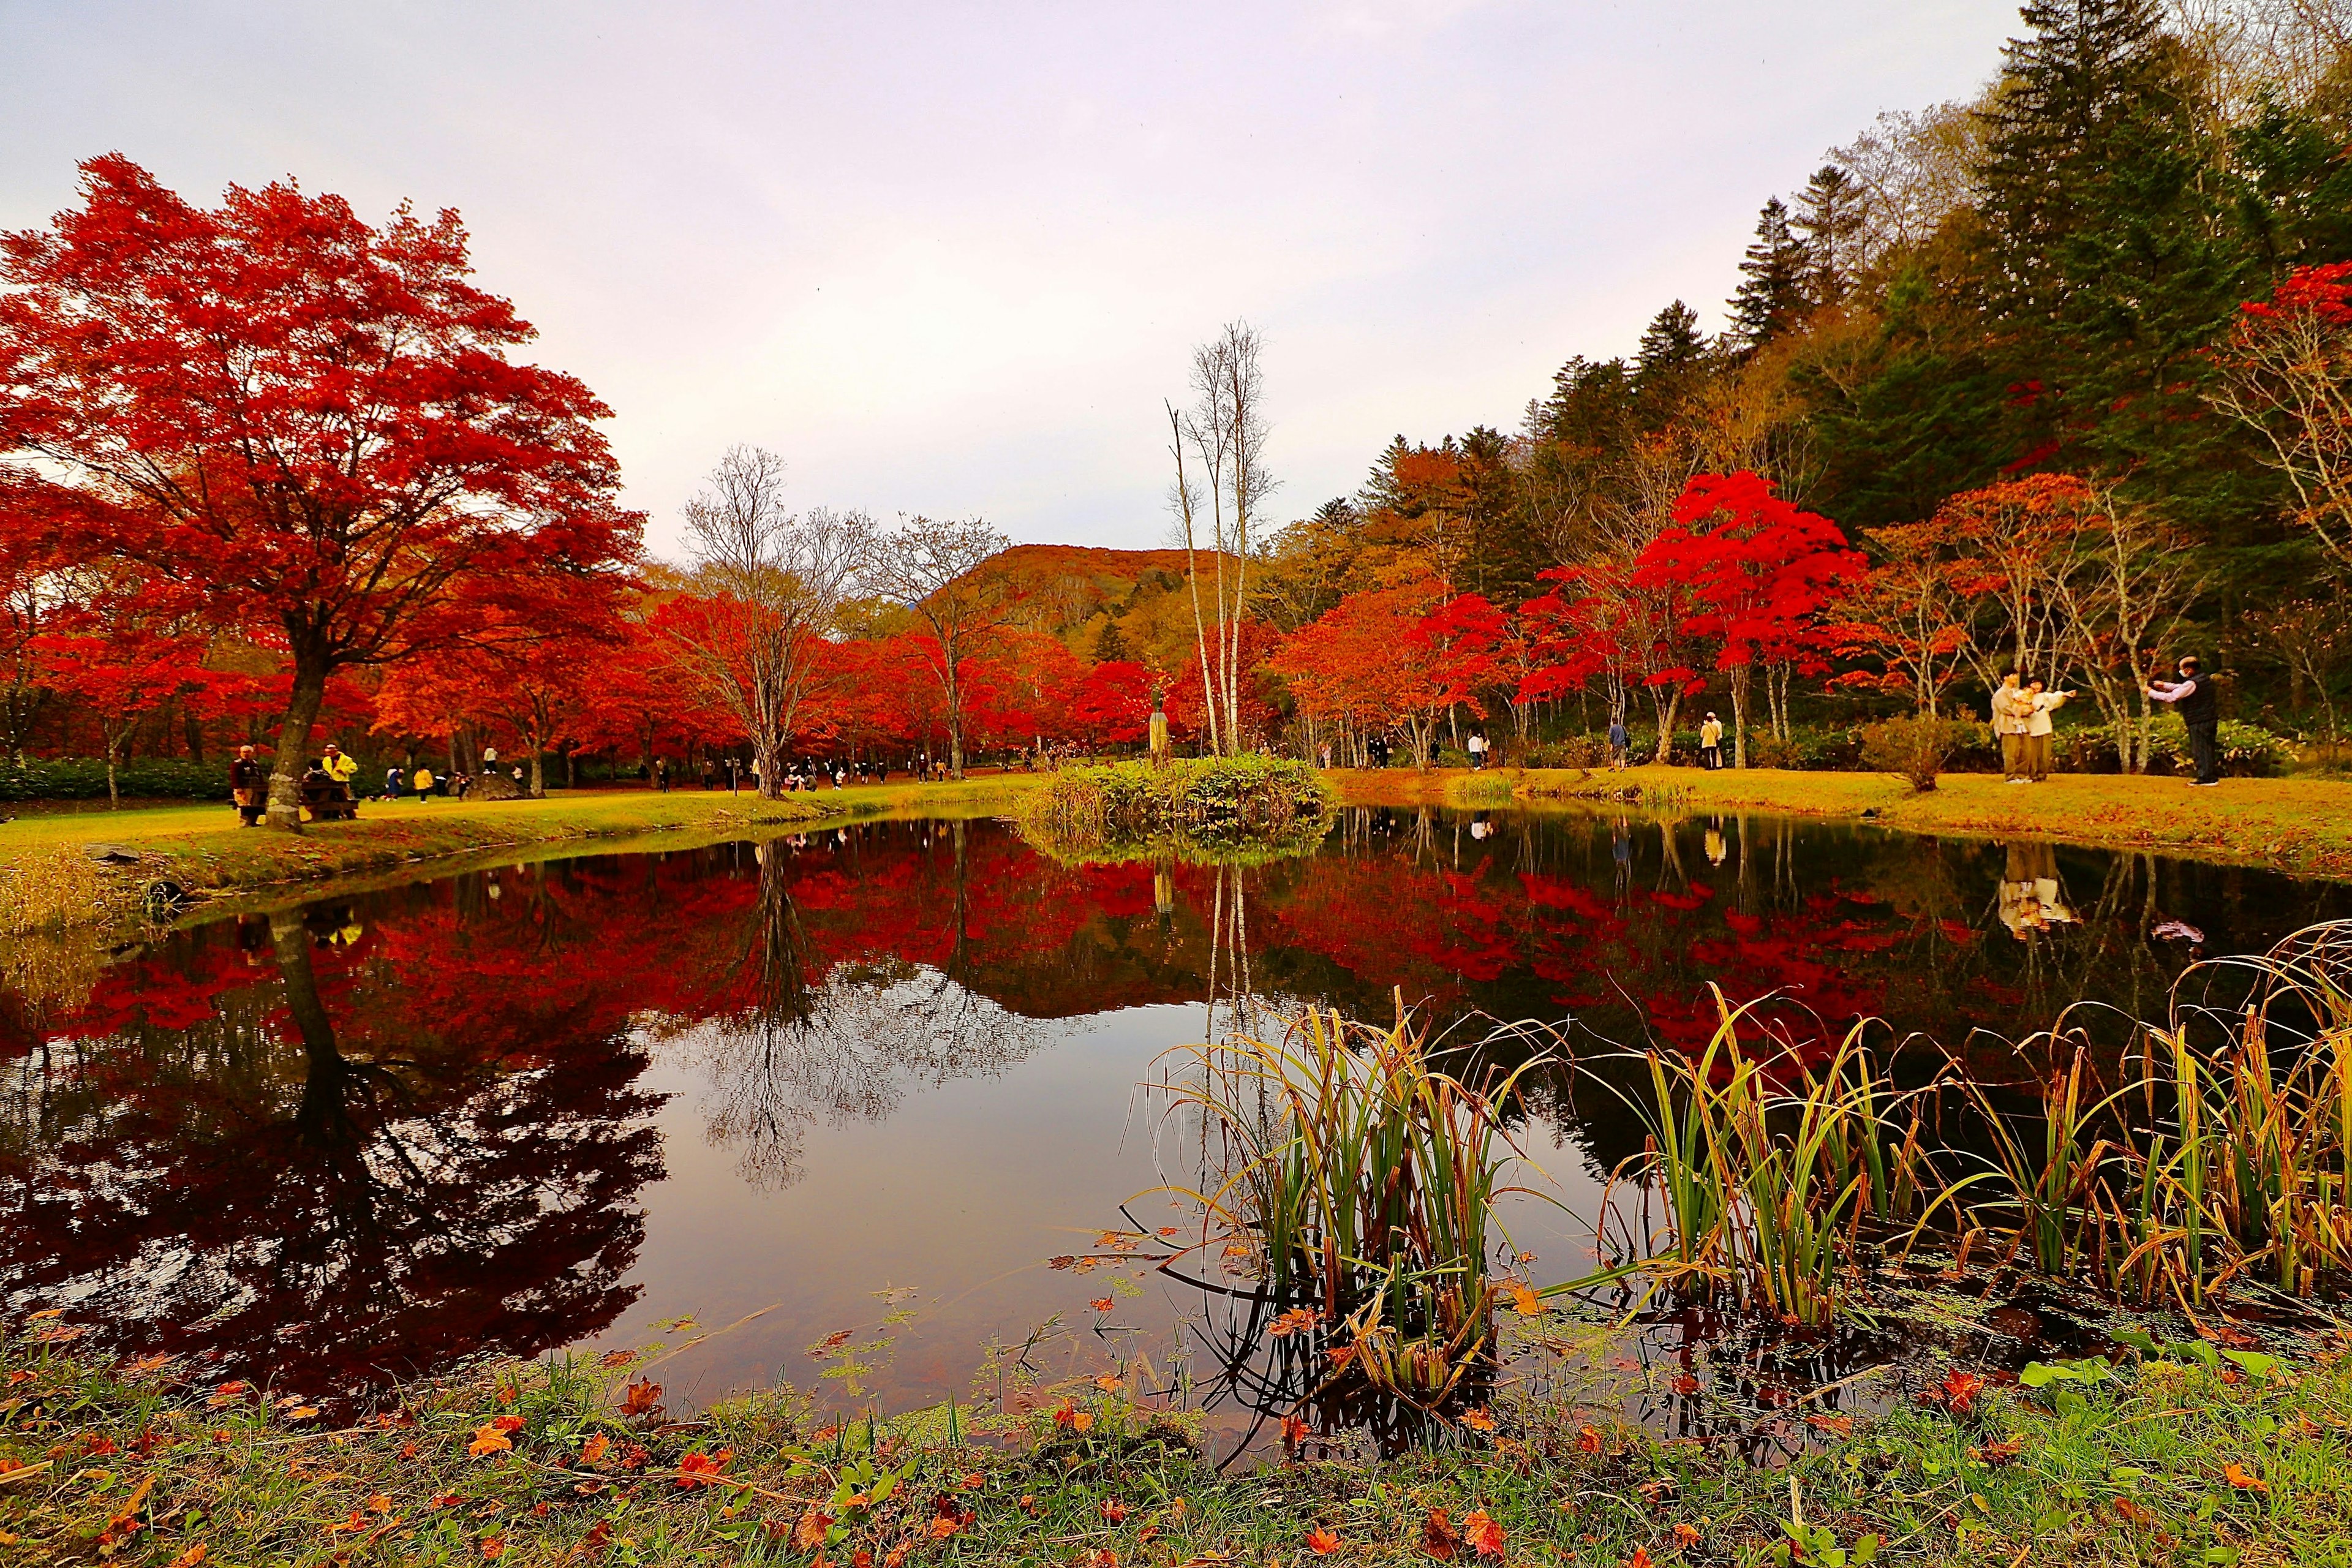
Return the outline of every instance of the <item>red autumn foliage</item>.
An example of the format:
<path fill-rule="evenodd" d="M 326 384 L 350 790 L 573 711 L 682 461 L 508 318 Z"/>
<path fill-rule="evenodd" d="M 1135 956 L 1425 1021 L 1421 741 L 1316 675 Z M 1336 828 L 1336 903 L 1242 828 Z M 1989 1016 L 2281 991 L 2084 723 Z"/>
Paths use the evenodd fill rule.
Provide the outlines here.
<path fill-rule="evenodd" d="M 453 211 L 425 222 L 405 208 L 371 226 L 337 196 L 310 195 L 290 183 L 229 190 L 217 208 L 186 203 L 127 158 L 110 154 L 82 164 L 81 201 L 46 228 L 6 235 L 0 249 L 0 383 L 11 385 L 0 446 L 93 478 L 89 487 L 36 484 L 29 508 L 5 513 L 6 527 L 41 529 L 69 511 L 79 551 L 141 572 L 157 609 L 243 629 L 284 651 L 293 674 L 272 794 L 272 821 L 292 824 L 297 772 L 331 675 L 467 644 L 489 607 L 528 619 L 553 614 L 582 580 L 635 556 L 641 520 L 616 506 L 617 469 L 595 422 L 608 412 L 577 379 L 508 358 L 532 332 L 508 302 L 470 284 L 467 237 Z"/>

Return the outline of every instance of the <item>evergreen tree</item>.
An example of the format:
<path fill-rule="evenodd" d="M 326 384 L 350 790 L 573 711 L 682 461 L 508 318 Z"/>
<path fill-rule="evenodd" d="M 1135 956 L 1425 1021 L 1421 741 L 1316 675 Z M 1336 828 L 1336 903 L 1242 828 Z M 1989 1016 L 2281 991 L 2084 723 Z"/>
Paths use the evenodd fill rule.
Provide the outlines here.
<path fill-rule="evenodd" d="M 1412 457 L 1414 447 L 1401 432 L 1395 436 L 1375 462 L 1356 500 L 1357 508 L 1363 513 L 1400 510 L 1407 505 L 1409 500 L 1397 478 L 1399 463 Z"/>
<path fill-rule="evenodd" d="M 1688 389 L 1691 380 L 1705 368 L 1709 348 L 1698 328 L 1696 311 L 1678 299 L 1658 312 L 1643 332 L 1635 357 L 1634 388 L 1643 401 L 1654 405 L 1677 403 Z"/>
<path fill-rule="evenodd" d="M 1093 660 L 1097 663 L 1125 661 L 1130 658 L 1130 653 L 1117 619 L 1107 619 L 1096 639 L 1093 650 Z"/>
<path fill-rule="evenodd" d="M 1843 300 L 1861 260 L 1859 251 L 1865 216 L 1863 193 L 1857 182 L 1841 167 L 1823 165 L 1810 177 L 1789 226 L 1801 240 L 1804 293 L 1811 305 L 1834 305 Z"/>
<path fill-rule="evenodd" d="M 2014 447 L 2007 468 L 2043 465 L 2116 478 L 2210 538 L 2244 541 L 2263 509 L 2272 483 L 2204 405 L 2200 392 L 2215 372 L 2206 353 L 2258 279 L 2247 231 L 2232 216 L 2240 184 L 2214 139 L 2194 59 L 2163 31 L 2155 0 L 2032 0 L 2022 13 L 2033 34 L 2008 45 L 2004 91 L 1989 112 L 1987 156 L 1979 174 L 1990 331 L 2010 384 Z"/>
<path fill-rule="evenodd" d="M 1781 333 L 1801 319 L 1806 308 L 1808 258 L 1805 247 L 1792 236 L 1786 206 L 1776 195 L 1766 203 L 1759 218 L 1756 241 L 1750 245 L 1739 268 L 1744 279 L 1729 304 L 1732 332 L 1750 351 Z"/>

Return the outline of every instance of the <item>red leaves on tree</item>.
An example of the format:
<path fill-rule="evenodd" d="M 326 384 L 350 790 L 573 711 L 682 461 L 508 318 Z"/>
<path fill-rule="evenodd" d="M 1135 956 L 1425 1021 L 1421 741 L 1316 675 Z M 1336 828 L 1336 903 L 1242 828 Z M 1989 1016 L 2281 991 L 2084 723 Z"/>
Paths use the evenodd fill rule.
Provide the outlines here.
<path fill-rule="evenodd" d="M 467 237 L 454 211 L 425 221 L 404 207 L 379 227 L 362 221 L 341 197 L 309 195 L 291 183 L 230 190 L 215 209 L 189 205 L 128 159 L 110 154 L 82 164 L 81 203 L 42 229 L 0 239 L 0 445 L 97 478 L 89 490 L 46 490 L 43 509 L 77 508 L 84 549 L 143 570 L 158 605 L 264 637 L 291 656 L 294 675 L 283 752 L 301 752 L 327 675 L 466 644 L 486 603 L 524 615 L 545 614 L 580 579 L 635 555 L 641 521 L 615 505 L 618 470 L 595 423 L 609 412 L 577 379 L 506 357 L 533 334 L 508 302 L 470 284 Z"/>

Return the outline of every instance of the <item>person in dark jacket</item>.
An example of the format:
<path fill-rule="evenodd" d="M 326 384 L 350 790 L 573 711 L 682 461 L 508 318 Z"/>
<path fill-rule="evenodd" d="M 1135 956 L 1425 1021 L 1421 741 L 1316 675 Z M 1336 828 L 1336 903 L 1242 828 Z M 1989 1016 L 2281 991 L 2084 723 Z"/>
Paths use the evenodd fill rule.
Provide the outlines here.
<path fill-rule="evenodd" d="M 2182 719 L 2187 729 L 2196 774 L 2191 786 L 2214 786 L 2220 783 L 2220 761 L 2218 739 L 2219 697 L 2217 678 L 2202 673 L 2200 661 L 2194 655 L 2182 657 L 2178 665 L 2179 681 L 2154 681 L 2147 689 L 2150 699 L 2172 705 Z"/>
<path fill-rule="evenodd" d="M 257 759 L 255 747 L 248 744 L 240 747 L 229 768 L 229 784 L 234 802 L 244 826 L 258 826 L 266 805 L 268 773 Z"/>

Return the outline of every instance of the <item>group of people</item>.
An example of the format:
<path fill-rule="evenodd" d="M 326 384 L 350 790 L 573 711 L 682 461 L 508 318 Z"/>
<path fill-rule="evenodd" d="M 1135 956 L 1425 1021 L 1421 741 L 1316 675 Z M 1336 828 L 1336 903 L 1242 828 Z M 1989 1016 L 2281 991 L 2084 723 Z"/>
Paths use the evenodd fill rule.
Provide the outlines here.
<path fill-rule="evenodd" d="M 2021 679 L 2019 671 L 2013 669 L 2006 674 L 1990 699 L 1991 725 L 2000 748 L 2003 771 L 2010 784 L 2044 782 L 2049 775 L 2054 724 L 2051 714 L 2076 694 L 2072 690 L 2050 690 L 2042 678 Z"/>
<path fill-rule="evenodd" d="M 2050 773 L 2054 726 L 2051 714 L 2078 693 L 2071 689 L 2052 689 L 2042 679 L 2011 669 L 1992 694 L 1990 717 L 2000 747 L 2004 774 L 2011 784 L 2045 782 Z M 2148 699 L 2172 707 L 2185 722 L 2194 772 L 2192 787 L 2214 787 L 2220 783 L 2219 694 L 2217 679 L 2203 672 L 2200 658 L 2190 654 L 2177 660 L 2176 678 L 2153 679 L 2145 689 Z"/>
<path fill-rule="evenodd" d="M 358 770 L 357 762 L 331 742 L 318 757 L 310 760 L 296 782 L 298 804 L 310 820 L 349 819 L 356 816 L 358 806 L 351 786 Z M 255 745 L 241 745 L 229 765 L 229 784 L 233 805 L 245 827 L 259 826 L 268 809 L 270 769 L 258 759 Z"/>
<path fill-rule="evenodd" d="M 357 816 L 359 799 L 354 788 L 360 763 L 331 742 L 306 766 L 296 784 L 300 806 L 310 820 L 349 819 Z M 420 763 L 411 773 L 397 763 L 386 767 L 379 801 L 391 802 L 412 797 L 422 803 L 436 795 L 464 797 L 481 778 L 495 776 L 511 781 L 519 790 L 527 789 L 526 773 L 520 763 L 501 771 L 494 749 L 484 752 L 481 774 L 468 774 L 458 769 L 437 776 L 428 765 Z M 255 745 L 241 745 L 229 765 L 229 785 L 233 805 L 245 826 L 259 826 L 268 809 L 270 767 L 258 758 Z"/>

